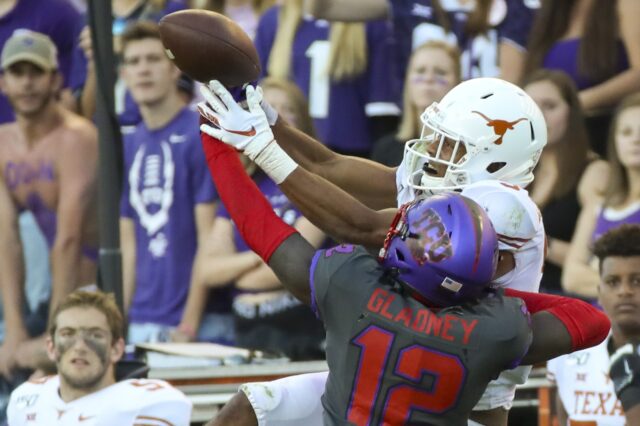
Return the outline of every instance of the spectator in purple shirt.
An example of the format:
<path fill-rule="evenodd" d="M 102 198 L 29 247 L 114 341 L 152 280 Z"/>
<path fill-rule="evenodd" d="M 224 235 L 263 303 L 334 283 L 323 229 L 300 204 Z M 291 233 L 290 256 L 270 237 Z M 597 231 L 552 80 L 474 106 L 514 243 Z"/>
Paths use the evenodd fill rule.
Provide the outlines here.
<path fill-rule="evenodd" d="M 130 132 L 124 135 L 124 185 L 121 201 L 121 227 L 125 298 L 125 307 L 128 311 L 130 324 L 129 342 L 168 340 L 170 333 L 180 322 L 192 279 L 192 269 L 201 243 L 210 230 L 214 218 L 216 193 L 203 156 L 198 127 L 198 113 L 188 108 L 179 95 L 176 83 L 181 73 L 165 54 L 157 25 L 150 22 L 140 22 L 130 25 L 123 35 L 123 52 L 122 77 L 140 109 L 143 121 Z"/>

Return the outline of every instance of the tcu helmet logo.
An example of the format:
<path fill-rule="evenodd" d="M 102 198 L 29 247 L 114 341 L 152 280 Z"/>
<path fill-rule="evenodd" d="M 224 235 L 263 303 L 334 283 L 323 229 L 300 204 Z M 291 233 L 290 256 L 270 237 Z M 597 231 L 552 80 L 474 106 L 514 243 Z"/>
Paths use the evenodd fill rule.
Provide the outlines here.
<path fill-rule="evenodd" d="M 524 117 L 514 121 L 510 122 L 503 120 L 496 119 L 492 119 L 488 117 L 482 113 L 475 110 L 471 112 L 479 115 L 487 121 L 487 126 L 492 127 L 496 135 L 500 137 L 493 142 L 497 145 L 501 145 L 503 137 L 506 134 L 507 130 L 513 130 L 515 125 L 520 122 L 528 119 Z"/>
<path fill-rule="evenodd" d="M 423 265 L 426 261 L 435 262 L 439 262 L 454 255 L 450 239 L 442 220 L 438 214 L 432 209 L 427 209 L 420 219 L 413 224 L 413 230 L 418 238 L 409 240 L 409 244 L 413 257 Z"/>

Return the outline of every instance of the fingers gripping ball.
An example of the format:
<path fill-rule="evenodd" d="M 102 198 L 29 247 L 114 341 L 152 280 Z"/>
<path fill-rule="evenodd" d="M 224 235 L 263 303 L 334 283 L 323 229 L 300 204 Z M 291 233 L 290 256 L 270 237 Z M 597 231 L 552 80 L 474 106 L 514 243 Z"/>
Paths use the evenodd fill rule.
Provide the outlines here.
<path fill-rule="evenodd" d="M 633 343 L 629 343 L 621 347 L 611 356 L 610 369 L 609 374 L 614 384 L 614 388 L 617 396 L 626 412 L 634 406 L 640 403 L 640 341 Z"/>
<path fill-rule="evenodd" d="M 201 87 L 201 92 L 206 102 L 198 103 L 199 114 L 212 124 L 202 124 L 200 128 L 202 132 L 229 145 L 242 152 L 252 160 L 278 184 L 282 183 L 295 169 L 298 165 L 277 145 L 266 115 L 261 106 L 262 98 L 262 89 L 250 85 L 246 87 L 246 102 L 248 110 L 242 107 L 219 81 L 213 80 L 208 87 Z"/>
<path fill-rule="evenodd" d="M 190 9 L 175 12 L 165 16 L 159 24 L 161 38 L 168 55 L 179 68 L 195 80 L 205 83 L 215 79 L 221 81 L 226 87 L 240 87 L 244 84 L 256 80 L 260 74 L 260 61 L 256 50 L 250 38 L 235 22 L 221 14 L 203 10 Z"/>

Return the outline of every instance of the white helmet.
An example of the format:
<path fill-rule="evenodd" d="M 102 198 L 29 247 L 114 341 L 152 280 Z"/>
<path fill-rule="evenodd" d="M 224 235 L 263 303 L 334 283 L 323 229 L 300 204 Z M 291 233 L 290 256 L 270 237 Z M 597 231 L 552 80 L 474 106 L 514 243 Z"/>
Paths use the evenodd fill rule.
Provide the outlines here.
<path fill-rule="evenodd" d="M 525 186 L 533 180 L 533 170 L 547 141 L 547 131 L 544 117 L 535 102 L 520 88 L 506 81 L 494 78 L 475 78 L 455 86 L 439 103 L 433 103 L 421 116 L 423 127 L 421 138 L 407 142 L 405 149 L 405 158 L 407 162 L 407 184 L 413 189 L 428 193 L 459 189 L 481 180 L 500 180 L 516 185 Z M 441 155 L 445 144 L 453 144 L 450 159 Z M 442 177 L 434 176 L 434 166 L 446 169 Z M 460 144 L 464 145 L 466 153 L 454 163 L 457 152 L 461 152 Z"/>

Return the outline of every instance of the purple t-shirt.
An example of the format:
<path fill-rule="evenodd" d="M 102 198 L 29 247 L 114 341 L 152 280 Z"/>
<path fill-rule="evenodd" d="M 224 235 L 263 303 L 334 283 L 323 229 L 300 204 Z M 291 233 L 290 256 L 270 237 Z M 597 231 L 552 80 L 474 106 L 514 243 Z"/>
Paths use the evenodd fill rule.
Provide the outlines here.
<path fill-rule="evenodd" d="M 330 48 L 329 35 L 330 26 L 328 22 L 305 17 L 299 25 L 293 44 L 291 62 L 291 78 L 303 91 L 309 102 L 309 110 L 320 140 L 328 146 L 343 152 L 363 153 L 369 151 L 372 145 L 368 117 L 386 115 L 397 115 L 399 110 L 395 102 L 399 97 L 399 88 L 396 81 L 392 79 L 392 72 L 390 28 L 386 21 L 367 22 L 366 28 L 368 51 L 368 66 L 364 74 L 354 79 L 337 83 L 331 82 L 327 72 Z M 280 7 L 274 7 L 267 11 L 260 20 L 256 34 L 255 43 L 261 62 L 263 73 L 266 73 L 270 53 L 274 42 L 278 24 Z"/>
<path fill-rule="evenodd" d="M 499 44 L 505 40 L 521 49 L 525 50 L 535 11 L 527 6 L 527 1 L 517 0 L 494 1 L 489 16 L 490 30 L 481 36 L 469 37 L 465 32 L 466 21 L 475 2 L 467 2 L 467 7 L 454 0 L 441 0 L 440 4 L 447 15 L 452 29 L 448 34 L 438 23 L 437 15 L 431 0 L 389 0 L 394 28 L 394 37 L 399 46 L 396 50 L 399 78 L 403 79 L 410 55 L 413 49 L 430 40 L 447 41 L 458 46 L 462 53 L 461 62 L 463 79 L 479 77 L 496 77 L 499 73 Z"/>
<path fill-rule="evenodd" d="M 162 129 L 150 130 L 141 122 L 132 133 L 124 135 L 124 164 L 125 176 L 121 202 L 121 216 L 132 219 L 135 224 L 136 254 L 136 289 L 129 314 L 132 322 L 148 322 L 166 325 L 177 325 L 180 321 L 189 289 L 192 266 L 197 247 L 197 232 L 194 211 L 197 204 L 214 202 L 216 192 L 206 164 L 198 129 L 199 113 L 185 107 Z"/>
<path fill-rule="evenodd" d="M 60 71 L 64 78 L 64 87 L 73 87 L 73 81 L 84 81 L 86 68 L 72 66 L 75 59 L 74 53 L 78 43 L 78 38 L 83 23 L 80 13 L 70 4 L 65 0 L 18 0 L 14 8 L 6 14 L 0 18 L 0 46 L 3 46 L 16 29 L 27 29 L 48 35 L 56 46 L 58 50 L 58 58 Z M 0 123 L 13 122 L 15 118 L 11 107 L 6 97 L 0 93 Z"/>
<path fill-rule="evenodd" d="M 583 90 L 601 83 L 605 80 L 595 80 L 588 78 L 580 73 L 578 69 L 578 57 L 581 39 L 577 38 L 560 40 L 553 44 L 547 53 L 543 61 L 543 68 L 552 69 L 563 71 L 571 77 L 579 90 Z M 618 52 L 617 62 L 615 70 L 617 74 L 629 68 L 629 64 L 626 49 L 623 42 L 618 40 L 617 44 Z"/>
<path fill-rule="evenodd" d="M 640 224 L 640 202 L 637 202 L 620 211 L 616 211 L 609 209 L 601 209 L 598 214 L 595 227 L 592 236 L 592 242 L 594 242 L 605 233 L 610 230 L 624 224 Z"/>
<path fill-rule="evenodd" d="M 291 226 L 294 226 L 296 221 L 302 216 L 299 210 L 291 203 L 287 197 L 273 181 L 266 175 L 260 171 L 257 171 L 253 178 L 260 191 L 266 198 L 271 205 L 278 216 L 286 223 Z M 242 252 L 250 250 L 237 229 L 234 226 L 234 240 L 237 252 Z M 217 216 L 231 220 L 230 216 L 225 206 L 221 204 L 217 212 Z"/>

